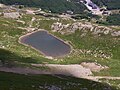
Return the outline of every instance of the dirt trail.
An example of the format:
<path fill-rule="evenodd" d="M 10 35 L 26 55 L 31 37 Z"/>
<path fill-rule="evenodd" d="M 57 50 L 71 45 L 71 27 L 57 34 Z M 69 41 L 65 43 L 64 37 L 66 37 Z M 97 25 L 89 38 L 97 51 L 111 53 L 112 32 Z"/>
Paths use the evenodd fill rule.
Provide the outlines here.
<path fill-rule="evenodd" d="M 52 64 L 44 64 L 46 65 L 38 64 L 32 64 L 32 66 L 40 67 L 43 66 L 49 68 L 49 71 L 54 74 L 57 74 L 68 75 L 76 77 L 81 77 L 88 76 L 92 75 L 92 73 L 90 69 L 86 68 L 85 68 L 81 65 L 73 64 L 75 65 L 66 65 Z"/>
<path fill-rule="evenodd" d="M 84 66 L 78 65 L 60 65 L 48 64 L 42 65 L 44 64 L 32 64 L 33 67 L 38 67 L 39 69 L 28 68 L 20 67 L 10 67 L 12 68 L 4 67 L 0 67 L 0 71 L 10 72 L 22 74 L 58 74 L 71 76 L 78 77 L 82 77 L 92 75 L 92 74 L 91 70 L 83 67 Z M 42 68 L 40 67 L 46 68 L 44 70 L 39 68 Z"/>
<path fill-rule="evenodd" d="M 83 77 L 90 80 L 92 80 L 97 81 L 101 79 L 105 79 L 114 80 L 120 80 L 120 77 L 116 77 L 108 76 L 86 76 L 88 77 Z"/>
<path fill-rule="evenodd" d="M 120 80 L 120 77 L 103 76 L 92 76 L 92 74 L 91 70 L 80 65 L 74 64 L 76 65 L 61 65 L 57 64 L 59 65 L 53 64 L 44 64 L 46 65 L 40 64 L 33 64 L 31 65 L 35 67 L 39 67 L 43 66 L 47 68 L 48 69 L 42 70 L 44 69 L 34 69 L 30 68 L 18 67 L 10 67 L 12 68 L 4 67 L 0 67 L 0 71 L 9 72 L 21 74 L 26 74 L 24 75 L 31 74 L 52 74 L 50 75 L 59 74 L 64 75 L 71 76 L 79 78 L 89 79 L 91 80 L 98 81 L 100 79 L 109 79 L 116 80 Z"/>

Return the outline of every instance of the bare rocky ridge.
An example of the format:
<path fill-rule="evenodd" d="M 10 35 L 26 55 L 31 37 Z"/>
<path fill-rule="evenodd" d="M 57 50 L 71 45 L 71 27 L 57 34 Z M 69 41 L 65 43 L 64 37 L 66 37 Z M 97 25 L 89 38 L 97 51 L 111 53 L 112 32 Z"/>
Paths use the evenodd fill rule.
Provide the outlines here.
<path fill-rule="evenodd" d="M 54 22 L 52 26 L 51 27 L 52 31 L 55 32 L 60 32 L 62 34 L 69 34 L 73 33 L 77 30 L 80 30 L 84 32 L 82 36 L 83 36 L 87 33 L 85 32 L 89 32 L 90 31 L 93 35 L 97 35 L 102 34 L 106 35 L 110 34 L 112 36 L 120 36 L 120 31 L 116 31 L 108 27 L 104 26 L 100 26 L 96 24 L 94 24 L 87 22 L 81 23 L 83 22 L 76 22 L 72 24 L 64 24 L 57 22 L 55 24 Z"/>

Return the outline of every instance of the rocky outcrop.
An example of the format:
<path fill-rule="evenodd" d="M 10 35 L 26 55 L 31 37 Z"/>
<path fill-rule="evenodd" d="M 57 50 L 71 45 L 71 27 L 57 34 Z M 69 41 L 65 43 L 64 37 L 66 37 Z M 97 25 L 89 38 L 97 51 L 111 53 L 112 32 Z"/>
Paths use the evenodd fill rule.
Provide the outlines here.
<path fill-rule="evenodd" d="M 21 17 L 21 16 L 19 12 L 9 12 L 7 13 L 3 13 L 3 16 L 6 18 L 11 18 L 16 19 Z"/>
<path fill-rule="evenodd" d="M 84 62 L 83 62 L 80 64 L 84 67 L 88 68 L 92 71 L 94 72 L 98 72 L 102 70 L 108 69 L 110 67 L 106 66 L 103 66 L 97 63 L 91 62 L 92 63 L 88 62 L 90 63 Z"/>
<path fill-rule="evenodd" d="M 120 31 L 116 31 L 110 34 L 113 36 L 120 36 Z"/>
<path fill-rule="evenodd" d="M 5 5 L 0 3 L 0 8 L 2 8 L 7 7 Z"/>
<path fill-rule="evenodd" d="M 52 24 L 51 28 L 53 31 L 54 32 L 60 32 L 62 34 L 69 34 L 74 33 L 76 30 L 80 30 L 84 32 L 90 32 L 94 35 L 98 35 L 102 34 L 107 35 L 109 34 L 113 36 L 120 36 L 120 31 L 115 31 L 112 29 L 108 27 L 104 26 L 100 26 L 96 24 L 93 24 L 89 22 L 83 22 L 85 23 L 80 22 L 76 22 L 71 24 L 64 24 L 57 22 Z"/>

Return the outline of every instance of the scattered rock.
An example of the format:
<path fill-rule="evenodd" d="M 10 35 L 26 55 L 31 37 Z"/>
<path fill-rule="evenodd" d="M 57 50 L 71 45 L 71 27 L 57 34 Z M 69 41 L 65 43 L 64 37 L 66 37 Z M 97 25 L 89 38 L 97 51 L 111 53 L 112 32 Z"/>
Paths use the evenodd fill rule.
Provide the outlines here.
<path fill-rule="evenodd" d="M 50 90 L 60 90 L 62 89 L 56 86 L 52 85 L 52 86 L 47 89 Z"/>
<path fill-rule="evenodd" d="M 7 7 L 5 5 L 0 3 L 0 8 L 2 8 Z"/>
<path fill-rule="evenodd" d="M 90 31 L 93 35 L 97 35 L 102 34 L 106 35 L 110 33 L 111 33 L 112 36 L 119 36 L 120 34 L 119 30 L 118 32 L 112 32 L 114 31 L 110 28 L 105 26 L 99 26 L 96 24 L 94 24 L 87 22 L 82 23 L 84 22 L 77 22 L 70 24 L 63 24 L 59 22 L 55 22 L 57 23 L 53 23 L 51 27 L 51 29 L 55 32 L 60 32 L 62 34 L 69 34 L 73 33 L 77 30 L 79 30 L 83 32 L 86 31 L 84 32 L 89 32 Z M 82 36 L 84 36 L 83 34 Z"/>
<path fill-rule="evenodd" d="M 110 34 L 113 36 L 120 36 L 120 31 L 116 31 Z"/>
<path fill-rule="evenodd" d="M 33 10 L 26 10 L 26 14 L 30 14 L 35 15 L 35 11 Z"/>
<path fill-rule="evenodd" d="M 99 64 L 95 63 L 91 62 L 93 63 L 82 62 L 81 64 L 82 66 L 90 69 L 91 71 L 98 72 L 102 70 L 110 68 L 107 66 L 102 66 Z"/>
<path fill-rule="evenodd" d="M 11 18 L 16 19 L 21 17 L 21 16 L 19 12 L 9 12 L 7 13 L 3 13 L 3 16 L 6 18 Z"/>
<path fill-rule="evenodd" d="M 19 20 L 16 21 L 23 24 L 25 24 L 25 21 Z"/>

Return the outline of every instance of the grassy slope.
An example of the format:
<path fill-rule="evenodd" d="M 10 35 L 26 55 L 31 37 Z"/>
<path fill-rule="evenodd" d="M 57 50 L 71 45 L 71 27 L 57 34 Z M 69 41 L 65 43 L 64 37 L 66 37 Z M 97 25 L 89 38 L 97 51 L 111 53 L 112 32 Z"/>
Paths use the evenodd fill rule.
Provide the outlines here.
<path fill-rule="evenodd" d="M 108 36 L 94 37 L 89 34 L 86 37 L 82 38 L 80 37 L 81 33 L 82 32 L 78 31 L 74 34 L 68 35 L 64 35 L 64 36 L 57 33 L 54 34 L 61 38 L 65 40 L 71 41 L 74 48 L 76 49 L 80 49 L 93 50 L 93 51 L 97 49 L 96 48 L 102 49 L 105 53 L 112 53 L 113 55 L 114 56 L 110 59 L 105 59 L 93 57 L 93 55 L 82 54 L 78 53 L 72 53 L 70 57 L 66 57 L 61 60 L 60 58 L 58 61 L 55 61 L 46 59 L 37 52 L 36 51 L 24 46 L 19 44 L 18 42 L 18 38 L 26 31 L 22 30 L 16 29 L 17 26 L 25 27 L 28 26 L 30 19 L 31 21 L 32 16 L 25 16 L 21 19 L 27 22 L 26 25 L 20 24 L 22 23 L 17 23 L 15 20 L 7 19 L 1 17 L 0 20 L 1 26 L 0 32 L 1 36 L 0 40 L 2 45 L 4 45 L 10 52 L 15 53 L 14 60 L 16 61 L 30 63 L 42 63 L 46 62 L 51 63 L 57 63 L 66 64 L 75 63 L 79 63 L 83 61 L 87 61 L 89 62 L 94 61 L 98 61 L 96 62 L 103 64 L 101 65 L 106 65 L 110 67 L 110 71 L 109 69 L 106 73 L 106 71 L 101 71 L 103 72 L 98 73 L 98 75 L 104 75 L 119 76 L 120 74 L 118 73 L 120 69 L 120 67 L 118 67 L 120 64 L 120 60 L 119 62 L 120 57 L 119 55 L 120 51 L 120 47 L 119 46 L 120 43 L 118 39 L 114 40 L 115 38 Z M 53 20 L 46 21 L 48 20 L 41 20 L 43 21 L 39 21 L 40 27 L 40 28 L 44 28 L 48 30 L 50 30 L 50 26 L 53 22 L 57 22 Z M 61 20 L 61 22 L 72 23 L 72 21 L 67 21 Z M 44 18 L 42 17 L 36 16 L 36 18 Z M 4 24 L 8 24 L 8 26 L 4 26 Z M 35 27 L 35 23 L 36 23 L 35 21 L 34 25 Z M 3 52 L 2 53 L 3 55 Z"/>
<path fill-rule="evenodd" d="M 92 0 L 93 2 L 100 6 L 102 6 L 104 5 L 108 8 L 106 9 L 112 10 L 116 9 L 120 9 L 120 0 Z"/>
<path fill-rule="evenodd" d="M 53 85 L 59 87 L 63 90 L 85 90 L 83 89 L 88 90 L 105 90 L 111 88 L 111 90 L 118 90 L 114 87 L 111 87 L 108 85 L 104 83 L 105 84 L 94 82 L 95 81 L 90 81 L 88 80 L 75 78 L 71 77 L 63 76 L 58 76 L 42 75 L 21 75 L 9 73 L 0 72 L 0 89 L 3 90 L 49 90 L 48 87 L 52 87 Z"/>
<path fill-rule="evenodd" d="M 119 38 L 114 38 L 108 35 L 109 36 L 105 36 L 95 37 L 93 36 L 89 33 L 84 37 L 83 38 L 79 36 L 83 33 L 79 31 L 76 32 L 76 33 L 69 35 L 61 35 L 58 33 L 52 33 L 59 37 L 67 41 L 71 41 L 71 43 L 75 50 L 90 50 L 94 52 L 99 53 L 98 50 L 102 50 L 104 53 L 109 54 L 113 54 L 112 58 L 108 59 L 106 59 L 98 57 L 94 57 L 94 54 L 91 55 L 89 54 L 77 52 L 76 51 L 71 53 L 70 56 L 71 57 L 65 57 L 57 60 L 50 60 L 45 58 L 36 51 L 28 47 L 23 46 L 18 43 L 18 38 L 22 35 L 26 33 L 26 31 L 24 30 L 17 29 L 18 26 L 25 27 L 29 25 L 29 22 L 33 16 L 31 15 L 24 16 L 23 17 L 21 20 L 23 20 L 27 23 L 24 25 L 20 23 L 16 22 L 16 20 L 10 19 L 6 19 L 2 17 L 0 17 L 0 45 L 2 45 L 11 53 L 14 53 L 13 57 L 15 58 L 12 60 L 27 63 L 50 63 L 69 64 L 79 64 L 79 63 L 84 61 L 89 62 L 95 62 L 93 61 L 100 63 L 100 64 L 109 66 L 111 68 L 106 72 L 107 71 L 103 71 L 97 74 L 102 75 L 119 76 L 120 74 L 120 67 L 118 67 L 120 64 L 120 57 L 119 52 L 120 54 L 120 49 L 119 45 L 120 43 Z M 39 22 L 39 28 L 42 28 L 50 31 L 50 27 L 53 22 L 56 22 L 56 20 L 38 20 L 33 24 L 35 28 L 36 24 L 34 24 Z M 68 20 L 70 21 L 62 20 L 61 18 L 60 22 L 68 23 L 72 23 L 74 21 Z M 38 19 L 42 18 L 43 19 L 45 17 L 38 16 L 34 16 Z M 0 53 L 3 55 L 5 55 L 2 51 Z M 6 23 L 9 26 L 5 26 Z M 9 53 L 7 54 L 8 56 L 9 54 Z M 8 57 L 7 60 L 9 60 Z M 3 56 L 5 57 L 7 56 Z"/>
<path fill-rule="evenodd" d="M 3 3 L 8 5 L 17 4 L 28 6 L 33 7 L 37 7 L 41 8 L 46 11 L 51 11 L 55 13 L 60 13 L 68 11 L 66 10 L 71 10 L 76 13 L 81 13 L 82 10 L 82 13 L 85 8 L 86 7 L 82 4 L 79 4 L 72 1 L 73 2 L 69 2 L 66 0 L 8 0 L 10 1 L 6 0 L 0 0 L 0 3 Z"/>
<path fill-rule="evenodd" d="M 108 35 L 109 36 L 103 36 L 97 37 L 91 36 L 91 33 L 89 36 L 89 34 L 84 37 L 80 37 L 81 33 L 82 32 L 78 31 L 74 34 L 70 35 L 65 35 L 63 36 L 58 34 L 58 36 L 66 40 L 71 41 L 73 46 L 75 47 L 73 48 L 84 50 L 92 50 L 94 52 L 95 50 L 98 54 L 99 52 L 97 51 L 101 50 L 105 53 L 109 55 L 111 53 L 112 53 L 112 57 L 109 59 L 103 59 L 98 57 L 94 57 L 94 54 L 90 55 L 85 53 L 81 54 L 79 53 L 75 53 L 74 56 L 73 56 L 70 58 L 66 58 L 66 61 L 73 63 L 79 63 L 83 61 L 87 61 L 90 62 L 95 61 L 102 64 L 102 65 L 106 65 L 110 67 L 110 69 L 106 71 L 104 71 L 98 74 L 101 75 L 99 74 L 103 75 L 107 75 L 120 76 L 119 69 L 120 71 L 120 67 L 118 67 L 120 64 L 120 54 L 119 56 L 120 52 L 120 45 L 119 47 L 120 43 L 119 38 L 114 38 Z M 78 60 L 80 61 L 75 61 Z"/>

